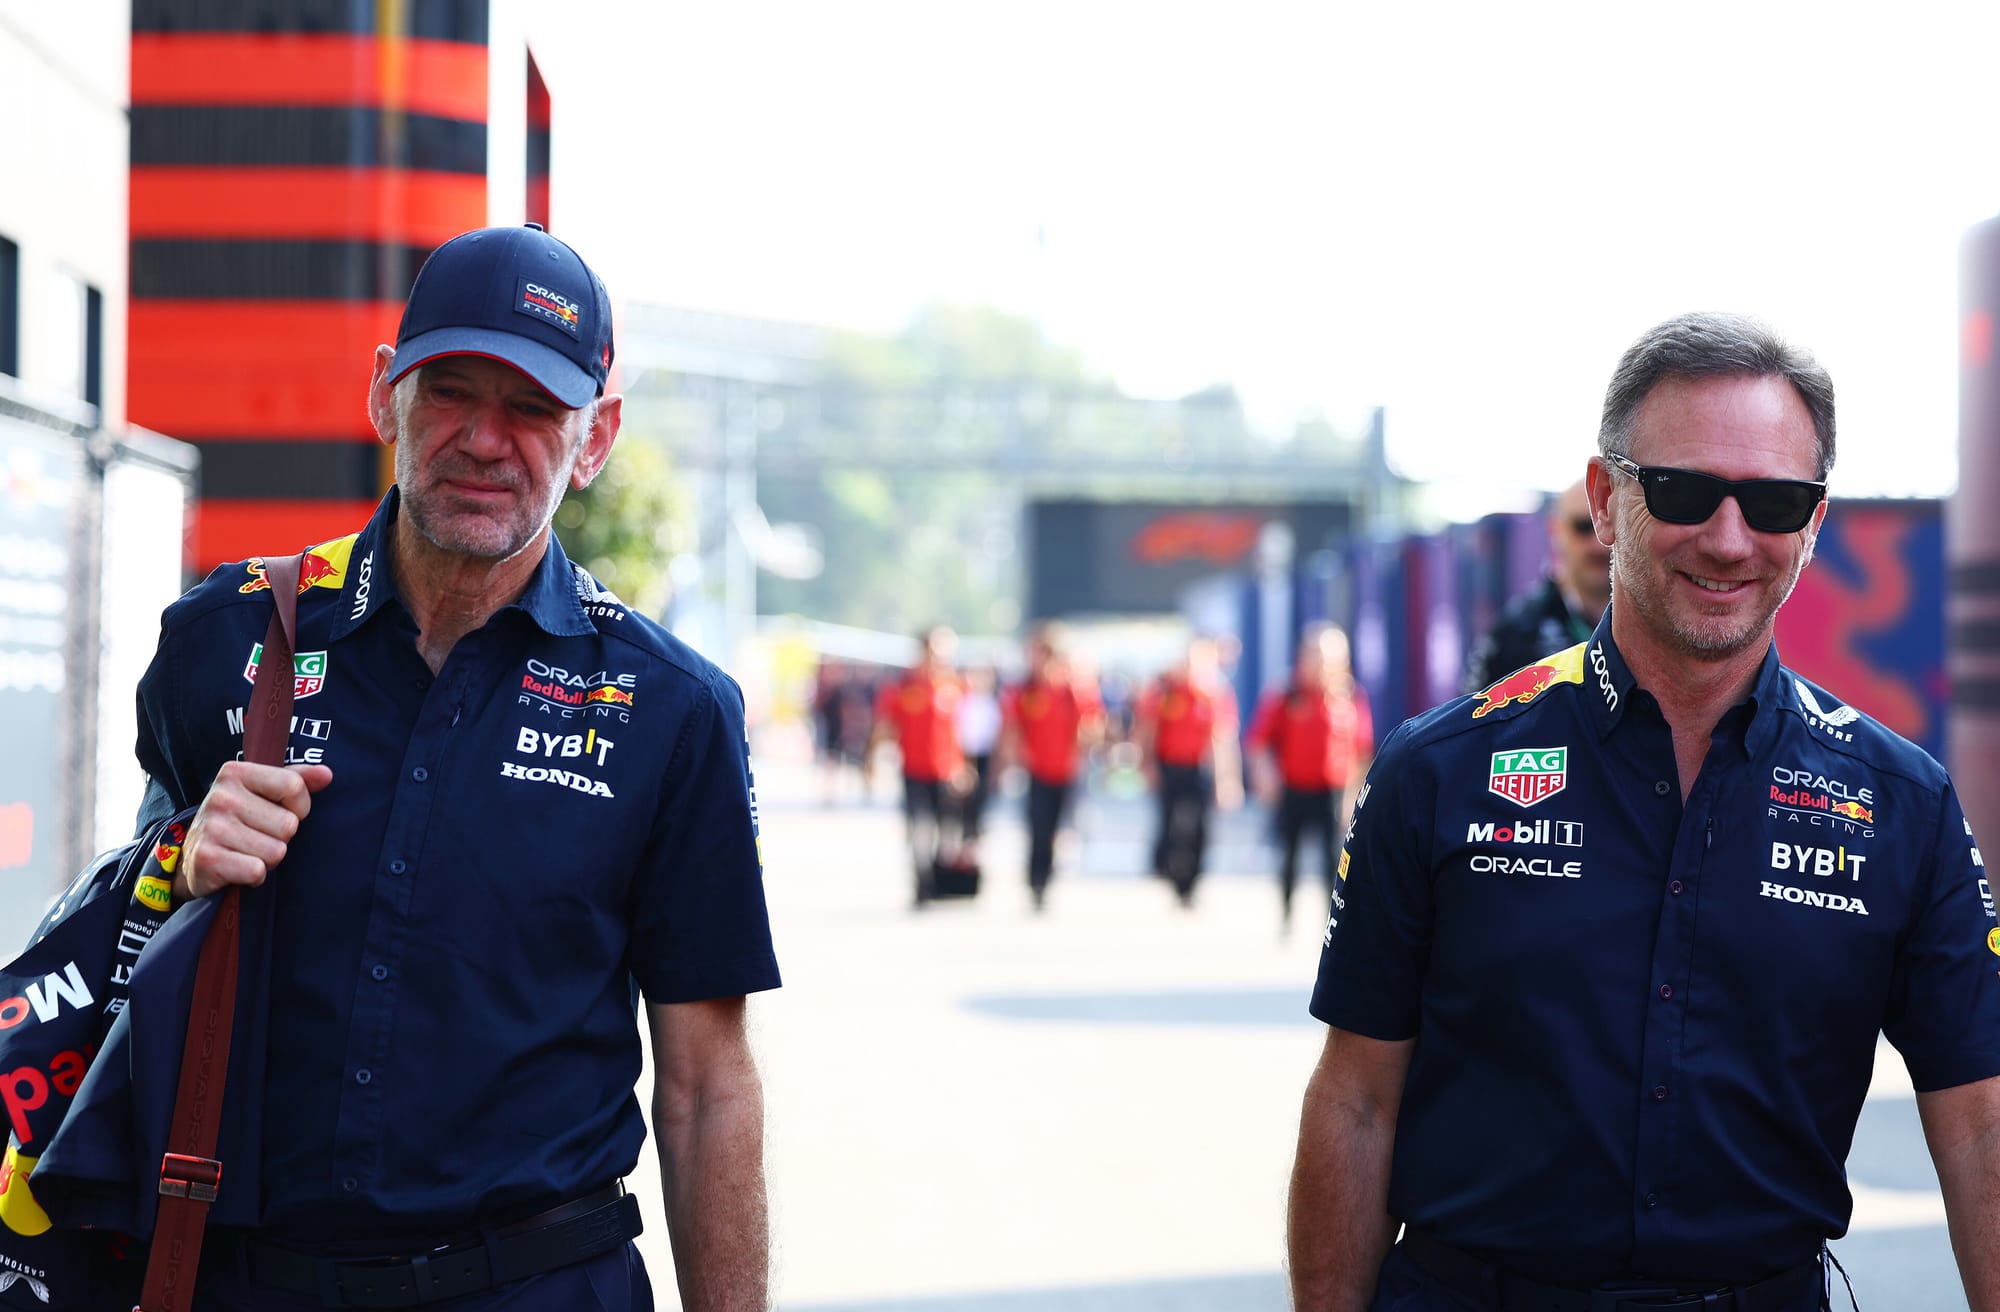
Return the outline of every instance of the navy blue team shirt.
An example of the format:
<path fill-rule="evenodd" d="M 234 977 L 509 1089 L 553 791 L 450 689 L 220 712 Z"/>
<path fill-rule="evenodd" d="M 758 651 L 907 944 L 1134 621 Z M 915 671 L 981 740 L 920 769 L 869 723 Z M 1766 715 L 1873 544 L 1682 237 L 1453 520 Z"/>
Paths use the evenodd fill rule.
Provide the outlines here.
<path fill-rule="evenodd" d="M 1843 1235 L 1853 1206 L 1842 1169 L 1871 1076 L 1879 1030 L 1901 1051 L 1920 1092 L 2000 1075 L 2000 929 L 1979 853 L 1946 772 L 1925 753 L 1766 656 L 1749 698 L 1723 717 L 1684 805 L 1668 726 L 1611 641 L 1608 612 L 1590 641 L 1401 725 L 1382 746 L 1347 836 L 1311 1012 L 1330 1025 L 1379 1040 L 1416 1040 L 1397 1128 L 1388 1205 L 1391 1215 L 1448 1243 L 1534 1277 L 1581 1285 L 1628 1277 L 1746 1283 L 1811 1258 L 1823 1238 Z"/>
<path fill-rule="evenodd" d="M 361 534 L 314 549 L 299 602 L 292 760 L 324 762 L 334 772 L 265 888 L 274 900 L 260 1184 L 264 1228 L 305 1243 L 429 1235 L 543 1207 L 625 1175 L 636 1165 L 645 1130 L 633 1088 L 642 1067 L 636 1005 L 730 997 L 779 986 L 763 891 L 742 697 L 727 675 L 604 590 L 553 539 L 524 594 L 458 642 L 435 677 L 417 651 L 415 622 L 396 595 L 390 537 L 399 494 L 392 489 Z M 242 718 L 271 605 L 259 562 L 224 566 L 165 611 L 160 649 L 139 687 L 139 758 L 151 779 L 147 815 L 197 806 L 223 762 L 240 755 Z"/>

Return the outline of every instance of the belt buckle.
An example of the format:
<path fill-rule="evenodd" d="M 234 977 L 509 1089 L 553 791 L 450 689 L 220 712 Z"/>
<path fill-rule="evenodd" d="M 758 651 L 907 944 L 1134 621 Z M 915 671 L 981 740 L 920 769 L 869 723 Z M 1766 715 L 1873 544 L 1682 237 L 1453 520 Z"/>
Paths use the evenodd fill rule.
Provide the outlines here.
<path fill-rule="evenodd" d="M 426 1302 L 437 1301 L 442 1295 L 438 1287 L 436 1276 L 430 1269 L 429 1256 L 425 1254 L 418 1254 L 410 1260 L 411 1283 L 418 1302 Z"/>

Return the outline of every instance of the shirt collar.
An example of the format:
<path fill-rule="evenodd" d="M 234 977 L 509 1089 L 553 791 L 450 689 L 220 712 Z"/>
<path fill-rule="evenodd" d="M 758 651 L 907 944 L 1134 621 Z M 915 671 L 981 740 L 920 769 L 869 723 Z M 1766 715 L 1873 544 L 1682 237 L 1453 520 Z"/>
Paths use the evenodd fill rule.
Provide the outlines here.
<path fill-rule="evenodd" d="M 1749 697 L 1752 707 L 1752 716 L 1744 738 L 1746 751 L 1752 754 L 1763 752 L 1775 738 L 1784 708 L 1789 704 L 1796 704 L 1800 693 L 1797 680 L 1791 677 L 1781 663 L 1774 638 L 1768 645 Z"/>
<path fill-rule="evenodd" d="M 1607 608 L 1585 645 L 1585 699 L 1592 709 L 1590 713 L 1600 739 L 1609 735 L 1629 708 L 1637 685 L 1634 676 L 1612 637 L 1611 608 Z"/>
<path fill-rule="evenodd" d="M 1638 684 L 1611 635 L 1612 608 L 1608 606 L 1586 647 L 1585 684 L 1599 738 L 1608 736 L 1628 709 Z M 1779 708 L 1785 705 L 1787 697 L 1797 698 L 1772 641 L 1768 646 L 1747 700 L 1751 708 L 1751 720 L 1743 740 L 1746 752 L 1761 752 L 1775 734 Z"/>
<path fill-rule="evenodd" d="M 352 545 L 336 618 L 330 637 L 337 641 L 356 629 L 383 606 L 396 592 L 392 569 L 388 568 L 387 536 L 395 516 L 400 491 L 392 486 Z"/>
<path fill-rule="evenodd" d="M 392 486 L 352 545 L 347 561 L 340 608 L 330 637 L 336 641 L 357 629 L 397 594 L 390 558 L 393 527 L 400 505 L 400 488 Z M 552 530 L 542 557 L 522 594 L 508 607 L 524 611 L 533 622 L 551 636 L 583 636 L 595 630 L 583 608 L 584 600 L 605 595 L 587 574 L 573 567 Z"/>

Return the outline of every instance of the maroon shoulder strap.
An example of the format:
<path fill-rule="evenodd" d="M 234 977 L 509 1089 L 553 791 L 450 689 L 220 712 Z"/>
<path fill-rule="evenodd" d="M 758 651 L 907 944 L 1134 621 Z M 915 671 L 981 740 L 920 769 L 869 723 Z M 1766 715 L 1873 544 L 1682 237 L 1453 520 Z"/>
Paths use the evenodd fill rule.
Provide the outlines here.
<path fill-rule="evenodd" d="M 240 892 L 233 885 L 220 894 L 217 912 L 201 948 L 168 1144 L 157 1185 L 161 1196 L 141 1302 L 133 1312 L 183 1312 L 191 1307 L 207 1212 L 218 1195 L 222 1164 L 214 1158 L 237 996 L 241 917 Z M 275 605 L 263 643 L 245 719 L 244 759 L 256 764 L 284 764 L 293 703 L 296 610 L 302 555 L 263 562 Z"/>

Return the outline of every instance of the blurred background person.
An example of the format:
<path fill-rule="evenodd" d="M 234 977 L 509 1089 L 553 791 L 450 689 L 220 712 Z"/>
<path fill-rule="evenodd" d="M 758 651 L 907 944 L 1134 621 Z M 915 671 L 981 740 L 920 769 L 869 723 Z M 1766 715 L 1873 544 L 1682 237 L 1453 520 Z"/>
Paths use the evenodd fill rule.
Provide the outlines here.
<path fill-rule="evenodd" d="M 1545 656 L 1588 640 L 1610 601 L 1610 549 L 1598 541 L 1592 522 L 1584 480 L 1579 480 L 1552 500 L 1546 519 L 1550 548 L 1550 571 L 1539 586 L 1509 602 L 1491 631 L 1475 643 L 1468 657 L 1462 690 L 1468 693 L 1482 691 L 1498 679 Z"/>
<path fill-rule="evenodd" d="M 966 791 L 968 773 L 957 736 L 957 715 L 964 689 L 953 668 L 957 635 L 947 626 L 934 626 L 919 635 L 918 663 L 902 675 L 885 680 L 878 694 L 874 720 L 865 756 L 870 762 L 881 744 L 893 739 L 900 750 L 906 830 L 914 871 L 914 906 L 922 908 L 932 899 L 937 862 L 955 846 L 956 796 Z"/>
<path fill-rule="evenodd" d="M 1373 723 L 1366 695 L 1353 677 L 1348 639 L 1342 630 L 1332 624 L 1314 624 L 1302 634 L 1290 684 L 1267 693 L 1257 707 L 1246 739 L 1252 776 L 1259 798 L 1272 805 L 1280 846 L 1281 922 L 1289 930 L 1302 841 L 1309 832 L 1317 833 L 1321 875 L 1331 893 L 1339 835 L 1351 804 L 1351 786 L 1364 775 L 1373 750 Z"/>
<path fill-rule="evenodd" d="M 955 718 L 959 744 L 968 769 L 968 788 L 960 802 L 960 840 L 966 860 L 976 860 L 977 845 L 983 831 L 983 819 L 991 794 L 995 752 L 1002 729 L 1002 711 L 996 687 L 997 675 L 991 666 L 981 665 L 967 670 L 962 680 L 963 692 Z"/>
<path fill-rule="evenodd" d="M 1023 682 L 1008 689 L 1003 704 L 1002 761 L 1022 766 L 1027 775 L 1026 809 L 1028 828 L 1027 878 L 1035 910 L 1043 909 L 1053 870 L 1057 835 L 1066 818 L 1075 784 L 1085 757 L 1103 734 L 1105 715 L 1094 680 L 1071 661 L 1064 632 L 1053 624 L 1039 624 L 1030 631 L 1026 646 L 1028 669 Z"/>
<path fill-rule="evenodd" d="M 868 793 L 868 774 L 864 766 L 872 716 L 872 693 L 865 670 L 839 661 L 825 660 L 818 667 L 812 710 L 816 753 L 820 766 L 823 804 L 832 805 L 850 779 L 857 784 L 859 795 L 865 800 Z"/>
<path fill-rule="evenodd" d="M 1152 853 L 1154 873 L 1170 881 L 1182 905 L 1190 907 L 1206 853 L 1211 807 L 1234 810 L 1242 801 L 1241 759 L 1236 745 L 1239 715 L 1234 693 L 1221 676 L 1219 650 L 1214 638 L 1200 635 L 1190 640 L 1179 665 L 1163 673 L 1139 699 L 1134 728 L 1146 778 L 1157 799 L 1157 829 Z"/>

